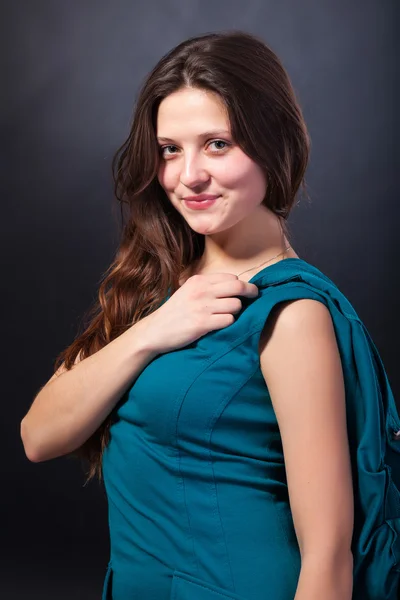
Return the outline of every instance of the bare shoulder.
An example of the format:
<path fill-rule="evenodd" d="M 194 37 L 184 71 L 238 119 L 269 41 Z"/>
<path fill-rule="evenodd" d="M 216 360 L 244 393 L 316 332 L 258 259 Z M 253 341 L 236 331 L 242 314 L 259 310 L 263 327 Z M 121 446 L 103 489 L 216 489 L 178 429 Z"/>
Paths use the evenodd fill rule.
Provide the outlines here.
<path fill-rule="evenodd" d="M 304 298 L 281 303 L 276 306 L 266 321 L 259 343 L 260 365 L 263 376 L 271 394 L 273 405 L 284 421 L 291 416 L 297 417 L 295 408 L 298 402 L 303 407 L 314 398 L 321 408 L 320 398 L 326 398 L 325 408 L 328 404 L 326 399 L 331 398 L 333 404 L 340 402 L 339 398 L 343 398 L 344 383 L 342 365 L 333 322 L 328 307 L 320 301 Z"/>
<path fill-rule="evenodd" d="M 319 301 L 307 298 L 300 299 L 285 301 L 278 304 L 272 309 L 271 313 L 264 326 L 260 339 L 259 350 L 261 355 L 264 351 L 268 342 L 273 338 L 275 343 L 280 338 L 284 342 L 291 338 L 292 342 L 298 336 L 306 336 L 302 342 L 311 341 L 312 336 L 324 335 L 330 337 L 334 336 L 334 329 L 331 315 L 329 310 L 326 305 Z"/>

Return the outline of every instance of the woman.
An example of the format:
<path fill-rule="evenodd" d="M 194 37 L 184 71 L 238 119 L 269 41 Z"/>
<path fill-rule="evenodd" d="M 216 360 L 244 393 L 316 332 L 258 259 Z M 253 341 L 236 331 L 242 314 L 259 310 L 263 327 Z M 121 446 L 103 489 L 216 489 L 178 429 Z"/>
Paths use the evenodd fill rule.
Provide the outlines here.
<path fill-rule="evenodd" d="M 304 179 L 310 146 L 307 130 L 289 78 L 278 58 L 262 40 L 244 32 L 232 31 L 199 36 L 185 41 L 165 55 L 148 76 L 139 95 L 131 132 L 113 160 L 116 196 L 128 213 L 119 250 L 99 290 L 99 299 L 86 330 L 58 358 L 62 364 L 35 399 L 20 429 L 28 457 L 36 462 L 69 453 L 89 460 L 89 478 L 103 475 L 108 498 L 111 555 L 103 587 L 103 599 L 208 600 L 220 598 L 248 600 L 394 600 L 400 576 L 400 493 L 390 473 L 398 463 L 400 421 L 381 360 L 366 330 L 348 300 L 322 272 L 299 257 L 290 244 L 286 221 Z"/>

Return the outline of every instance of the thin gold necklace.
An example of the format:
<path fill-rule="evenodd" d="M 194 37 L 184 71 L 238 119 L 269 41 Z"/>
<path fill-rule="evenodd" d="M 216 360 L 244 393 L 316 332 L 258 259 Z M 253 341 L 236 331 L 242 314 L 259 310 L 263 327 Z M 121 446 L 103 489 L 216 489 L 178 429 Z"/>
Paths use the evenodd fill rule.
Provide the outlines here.
<path fill-rule="evenodd" d="M 291 248 L 291 247 L 289 244 L 285 249 L 285 250 L 279 253 L 275 256 L 255 267 L 253 267 L 242 272 L 237 275 L 237 277 L 246 272 L 250 271 L 263 265 L 270 262 L 281 255 L 286 253 L 287 250 Z"/>

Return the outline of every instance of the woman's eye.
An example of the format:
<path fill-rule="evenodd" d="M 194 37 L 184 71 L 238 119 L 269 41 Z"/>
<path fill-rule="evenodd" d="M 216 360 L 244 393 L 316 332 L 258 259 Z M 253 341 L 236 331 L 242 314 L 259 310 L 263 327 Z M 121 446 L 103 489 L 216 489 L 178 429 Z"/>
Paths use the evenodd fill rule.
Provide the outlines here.
<path fill-rule="evenodd" d="M 160 147 L 160 151 L 162 154 L 166 154 L 165 153 L 164 151 L 168 148 L 176 148 L 176 147 L 172 145 L 170 145 L 166 146 Z"/>
<path fill-rule="evenodd" d="M 224 146 L 223 148 L 219 147 L 215 153 L 217 153 L 222 150 L 225 150 L 225 146 L 226 147 L 230 145 L 229 143 L 222 140 L 215 140 L 211 142 L 210 141 L 209 146 L 213 144 L 223 144 Z M 174 152 L 170 152 L 166 153 L 166 149 L 176 149 L 176 145 L 168 145 L 160 147 L 160 150 L 161 154 L 165 156 L 166 154 L 170 155 L 175 153 Z"/>
<path fill-rule="evenodd" d="M 228 145 L 227 142 L 226 142 L 222 140 L 214 140 L 216 141 L 212 141 L 210 145 L 213 144 L 224 144 L 226 146 Z M 219 148 L 219 150 L 223 150 L 225 148 Z"/>

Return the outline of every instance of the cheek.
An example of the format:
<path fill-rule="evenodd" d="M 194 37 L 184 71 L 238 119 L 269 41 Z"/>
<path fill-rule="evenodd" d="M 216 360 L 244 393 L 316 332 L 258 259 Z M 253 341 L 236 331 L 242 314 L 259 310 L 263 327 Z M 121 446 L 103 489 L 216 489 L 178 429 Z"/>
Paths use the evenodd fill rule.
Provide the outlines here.
<path fill-rule="evenodd" d="M 217 176 L 221 184 L 230 189 L 247 190 L 264 189 L 266 184 L 265 176 L 261 169 L 253 161 L 240 159 L 242 160 L 233 160 L 223 165 L 219 171 L 219 176 Z"/>
<path fill-rule="evenodd" d="M 161 164 L 159 168 L 157 177 L 160 184 L 164 189 L 166 191 L 170 193 L 174 192 L 175 188 L 179 185 L 179 173 L 176 168 L 172 164 L 168 164 L 168 161 Z"/>
<path fill-rule="evenodd" d="M 166 172 L 165 165 L 163 162 L 159 167 L 157 175 L 157 178 L 161 186 L 164 188 L 166 187 Z"/>

